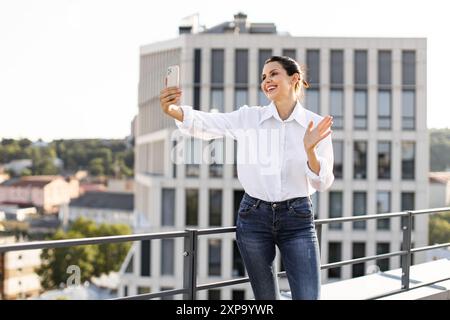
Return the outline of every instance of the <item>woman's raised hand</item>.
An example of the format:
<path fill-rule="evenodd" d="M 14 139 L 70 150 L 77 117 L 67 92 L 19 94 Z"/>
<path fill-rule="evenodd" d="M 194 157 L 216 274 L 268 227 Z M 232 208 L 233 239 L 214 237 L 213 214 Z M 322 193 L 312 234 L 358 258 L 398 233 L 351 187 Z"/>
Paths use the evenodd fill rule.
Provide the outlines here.
<path fill-rule="evenodd" d="M 306 130 L 304 137 L 304 146 L 306 151 L 313 150 L 319 142 L 328 136 L 332 131 L 330 129 L 333 123 L 333 116 L 326 116 L 321 120 L 317 126 L 313 129 L 314 124 L 313 121 L 310 121 Z"/>

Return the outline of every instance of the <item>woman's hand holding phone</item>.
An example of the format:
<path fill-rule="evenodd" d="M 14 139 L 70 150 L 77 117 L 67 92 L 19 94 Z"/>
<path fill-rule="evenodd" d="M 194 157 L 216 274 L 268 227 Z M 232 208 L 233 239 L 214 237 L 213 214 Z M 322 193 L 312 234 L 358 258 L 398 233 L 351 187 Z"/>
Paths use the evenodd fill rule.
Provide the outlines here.
<path fill-rule="evenodd" d="M 160 93 L 160 102 L 163 112 L 176 119 L 183 122 L 183 113 L 182 109 L 178 106 L 182 93 L 181 89 L 179 87 L 179 66 L 172 66 L 168 68 L 167 75 L 165 79 L 165 87 Z"/>

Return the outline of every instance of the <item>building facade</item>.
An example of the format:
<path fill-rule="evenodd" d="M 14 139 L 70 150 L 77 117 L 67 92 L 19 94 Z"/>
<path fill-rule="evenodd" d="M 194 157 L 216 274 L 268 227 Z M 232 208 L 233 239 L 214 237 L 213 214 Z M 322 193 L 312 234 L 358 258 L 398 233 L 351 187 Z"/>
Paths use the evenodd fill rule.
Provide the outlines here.
<path fill-rule="evenodd" d="M 31 250 L 13 251 L 4 253 L 0 253 L 0 300 L 22 299 L 39 296 L 41 290 L 40 279 L 35 270 L 41 265 L 41 261 L 40 257 L 42 250 L 38 249 L 36 250 Z M 0 237 L 0 244 L 8 244 L 15 243 L 16 241 L 14 236 Z"/>
<path fill-rule="evenodd" d="M 208 228 L 234 225 L 237 211 L 243 192 L 233 164 L 197 163 L 205 148 L 214 146 L 216 159 L 234 152 L 233 141 L 222 140 L 206 141 L 185 138 L 181 142 L 188 150 L 184 155 L 189 164 L 173 164 L 173 147 L 181 141 L 173 141 L 174 120 L 162 113 L 159 103 L 159 95 L 168 65 L 179 64 L 181 70 L 180 81 L 183 94 L 181 103 L 205 111 L 231 112 L 243 105 L 263 106 L 269 103 L 259 87 L 261 71 L 265 60 L 272 55 L 287 55 L 306 65 L 310 87 L 306 92 L 305 107 L 321 115 L 331 114 L 334 118 L 333 137 L 335 182 L 330 189 L 312 196 L 316 218 L 341 217 L 428 208 L 428 143 L 426 101 L 426 40 L 418 38 L 354 38 L 296 37 L 278 33 L 273 24 L 250 24 L 242 13 L 233 20 L 195 34 L 189 26 L 180 27 L 180 35 L 175 39 L 143 46 L 140 51 L 139 106 L 137 125 L 135 166 L 136 194 L 135 200 L 136 230 L 144 232 L 182 230 L 188 227 Z M 123 268 L 120 296 L 182 287 L 183 243 L 179 239 L 136 243 Z M 338 224 L 323 227 L 321 259 L 325 263 L 400 250 L 402 238 L 401 223 L 398 219 Z M 198 284 L 228 279 L 246 275 L 232 234 L 200 237 L 198 245 Z M 322 271 L 323 283 L 364 275 L 374 269 L 382 271 L 399 267 L 400 257 Z M 199 299 L 248 299 L 253 297 L 249 283 L 217 290 L 198 292 Z M 427 215 L 419 215 L 415 220 L 412 240 L 415 246 L 427 245 L 428 227 Z M 414 263 L 426 260 L 422 254 L 415 254 Z M 289 290 L 285 279 L 280 282 L 280 290 Z M 278 271 L 283 269 L 281 259 L 276 256 Z"/>
<path fill-rule="evenodd" d="M 73 182 L 68 183 L 62 176 L 30 176 L 7 180 L 0 185 L 0 204 L 12 204 L 22 206 L 35 206 L 40 213 L 48 214 L 57 213 L 61 207 L 66 205 L 70 202 L 71 196 L 77 196 L 78 192 L 72 190 L 79 184 L 76 184 L 74 188 Z"/>

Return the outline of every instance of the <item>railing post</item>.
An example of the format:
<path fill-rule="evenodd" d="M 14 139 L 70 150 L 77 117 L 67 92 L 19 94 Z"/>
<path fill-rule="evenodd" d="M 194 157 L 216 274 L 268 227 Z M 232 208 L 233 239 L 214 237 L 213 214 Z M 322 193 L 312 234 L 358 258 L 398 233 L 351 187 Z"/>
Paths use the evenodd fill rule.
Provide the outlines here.
<path fill-rule="evenodd" d="M 401 266 L 402 270 L 402 275 L 401 279 L 402 283 L 402 289 L 409 290 L 410 280 L 411 253 L 412 219 L 412 211 L 407 211 L 408 215 L 403 219 L 404 223 L 402 224 L 403 240 L 402 247 L 402 251 L 407 251 L 407 254 L 402 256 L 402 262 Z"/>
<path fill-rule="evenodd" d="M 196 300 L 197 282 L 197 255 L 196 251 L 197 249 L 198 231 L 195 229 L 185 229 L 189 234 L 185 237 L 184 244 L 184 254 L 183 252 L 184 260 L 183 287 L 183 288 L 188 289 L 188 293 L 183 295 L 183 300 Z"/>

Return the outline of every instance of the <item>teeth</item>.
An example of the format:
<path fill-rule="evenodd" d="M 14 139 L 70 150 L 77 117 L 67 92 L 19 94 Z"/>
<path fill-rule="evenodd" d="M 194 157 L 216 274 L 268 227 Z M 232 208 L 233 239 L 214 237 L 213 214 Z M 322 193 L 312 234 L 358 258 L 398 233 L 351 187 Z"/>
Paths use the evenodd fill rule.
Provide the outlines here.
<path fill-rule="evenodd" d="M 267 88 L 267 92 L 268 90 L 269 92 L 276 88 L 276 86 L 271 86 Z"/>

